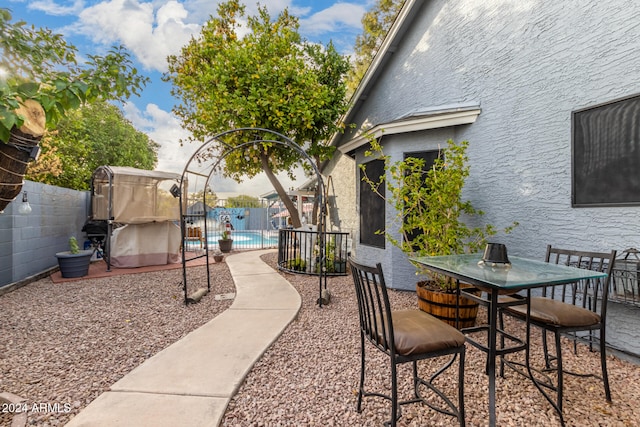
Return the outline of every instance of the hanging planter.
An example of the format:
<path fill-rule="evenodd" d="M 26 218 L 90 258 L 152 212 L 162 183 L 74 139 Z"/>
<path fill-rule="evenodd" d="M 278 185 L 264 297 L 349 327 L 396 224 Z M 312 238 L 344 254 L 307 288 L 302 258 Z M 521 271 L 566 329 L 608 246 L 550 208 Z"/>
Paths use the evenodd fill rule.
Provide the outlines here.
<path fill-rule="evenodd" d="M 15 127 L 11 129 L 9 140 L 5 143 L 0 142 L 0 212 L 21 192 L 24 177 L 29 162 L 36 159 L 39 149 L 38 144 L 45 130 L 45 114 L 40 104 L 32 100 L 26 100 L 15 112 L 25 117 L 25 122 L 19 129 Z"/>

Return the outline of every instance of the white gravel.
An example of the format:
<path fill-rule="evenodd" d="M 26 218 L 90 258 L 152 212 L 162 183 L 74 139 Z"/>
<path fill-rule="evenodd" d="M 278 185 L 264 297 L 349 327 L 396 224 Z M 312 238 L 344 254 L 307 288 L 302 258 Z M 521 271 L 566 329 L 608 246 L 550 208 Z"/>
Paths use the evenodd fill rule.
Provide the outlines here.
<path fill-rule="evenodd" d="M 181 269 L 55 284 L 48 277 L 0 297 L 0 390 L 24 397 L 28 405 L 44 403 L 58 406 L 62 410 L 28 414 L 28 425 L 51 426 L 63 424 L 125 374 L 151 356 L 229 307 L 231 300 L 216 301 L 210 294 L 197 304 L 186 306 L 182 303 Z M 333 300 L 322 308 L 317 307 L 318 277 L 283 274 L 303 297 L 303 306 L 298 317 L 253 368 L 227 409 L 222 426 L 379 426 L 389 418 L 389 403 L 377 398 L 365 399 L 362 413 L 356 413 L 356 392 L 359 376 L 359 332 L 353 284 L 349 276 L 328 279 Z M 608 360 L 613 404 L 606 403 L 599 380 L 565 377 L 565 417 L 567 426 L 640 426 L 640 367 L 611 356 Z M 527 379 L 507 370 L 506 376 L 497 380 L 498 426 L 558 426 L 559 422 L 550 406 Z M 487 426 L 487 380 L 483 372 L 484 354 L 469 345 L 467 353 L 465 385 L 466 419 L 469 426 Z M 456 425 L 456 421 L 418 405 L 404 406 L 400 426 L 423 426 Z M 373 347 L 369 347 L 368 387 L 382 391 L 388 387 L 388 364 Z M 579 348 L 579 360 L 566 350 L 566 364 L 570 369 L 596 373 L 599 369 L 598 355 Z M 223 262 L 212 266 L 212 294 L 234 292 L 233 282 Z M 394 308 L 417 307 L 415 293 L 390 292 Z M 410 394 L 409 369 L 400 371 L 403 397 Z M 452 371 L 443 382 L 442 387 L 454 396 L 456 380 Z M 200 287 L 206 286 L 204 267 L 191 267 L 198 278 Z M 0 414 L 0 426 L 10 426 L 9 414 Z M 275 253 L 263 257 L 270 265 L 275 266 Z M 423 370 L 432 363 L 421 363 Z"/>

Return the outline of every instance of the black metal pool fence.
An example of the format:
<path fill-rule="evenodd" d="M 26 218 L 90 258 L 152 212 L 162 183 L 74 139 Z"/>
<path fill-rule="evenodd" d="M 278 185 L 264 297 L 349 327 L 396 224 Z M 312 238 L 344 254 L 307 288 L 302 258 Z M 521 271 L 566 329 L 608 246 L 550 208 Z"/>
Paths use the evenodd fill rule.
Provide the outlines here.
<path fill-rule="evenodd" d="M 324 260 L 321 259 L 318 242 L 319 233 L 313 230 L 281 229 L 279 233 L 278 244 L 278 267 L 282 270 L 301 274 L 318 275 L 323 270 L 328 275 L 347 275 L 346 263 L 348 256 L 348 239 L 349 233 L 337 232 L 326 232 L 322 234 L 325 239 L 325 253 Z"/>

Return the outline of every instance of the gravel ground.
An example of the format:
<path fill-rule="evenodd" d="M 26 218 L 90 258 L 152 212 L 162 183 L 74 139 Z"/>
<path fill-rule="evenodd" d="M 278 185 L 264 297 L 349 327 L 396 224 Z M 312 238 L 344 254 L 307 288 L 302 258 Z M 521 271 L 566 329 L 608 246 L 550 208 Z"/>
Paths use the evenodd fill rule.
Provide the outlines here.
<path fill-rule="evenodd" d="M 173 270 L 57 284 L 44 279 L 0 297 L 0 322 L 2 333 L 0 344 L 0 392 L 9 392 L 26 398 L 28 405 L 43 403 L 60 404 L 61 411 L 29 414 L 28 425 L 49 426 L 62 425 L 116 381 L 151 356 L 226 309 L 232 301 L 215 301 L 210 294 L 197 304 L 186 306 L 182 303 L 181 272 Z M 315 304 L 318 294 L 318 279 L 311 276 L 284 274 L 303 297 L 303 306 L 299 315 L 250 372 L 226 411 L 222 426 L 380 426 L 389 416 L 388 402 L 375 398 L 364 399 L 362 414 L 355 411 L 356 393 L 359 376 L 359 333 L 354 291 L 350 277 L 329 278 L 332 302 L 321 309 Z M 607 404 L 599 380 L 565 377 L 565 418 L 567 426 L 640 426 L 640 367 L 611 356 L 608 360 L 613 404 Z M 498 426 L 560 426 L 550 406 L 528 380 L 507 369 L 505 377 L 497 380 Z M 469 345 L 466 359 L 465 394 L 466 421 L 469 426 L 487 426 L 487 380 L 483 374 L 484 354 Z M 456 426 L 456 421 L 418 405 L 404 406 L 400 426 Z M 369 347 L 366 385 L 373 390 L 385 391 L 389 381 L 387 363 L 374 348 Z M 578 360 L 567 350 L 566 364 L 571 369 L 583 372 L 599 372 L 599 356 L 580 347 Z M 212 265 L 213 293 L 233 292 L 233 281 L 223 263 Z M 416 307 L 415 293 L 391 291 L 390 295 L 394 308 Z M 410 371 L 404 367 L 400 371 L 402 396 L 410 396 Z M 441 387 L 455 397 L 456 375 L 452 372 L 444 376 Z M 204 267 L 192 267 L 193 277 L 205 283 Z M 0 426 L 10 426 L 9 415 L 0 413 Z M 266 262 L 275 267 L 276 253 L 263 257 Z M 423 373 L 435 366 L 432 362 L 420 363 Z M 510 330 L 519 326 L 511 323 Z"/>
<path fill-rule="evenodd" d="M 211 294 L 203 298 L 198 304 L 183 305 L 182 268 L 148 273 L 134 274 L 54 284 L 48 277 L 0 296 L 0 392 L 8 392 L 25 398 L 29 409 L 28 425 L 47 426 L 62 425 L 127 373 L 150 357 L 229 308 L 232 300 L 216 301 Z M 215 294 L 235 291 L 226 263 L 210 264 L 213 279 L 212 288 Z M 206 287 L 206 267 L 190 267 L 189 284 L 198 287 Z M 10 426 L 11 414 L 0 411 L 0 426 Z M 33 408 L 40 409 L 40 404 L 51 404 L 40 412 L 32 412 Z"/>
<path fill-rule="evenodd" d="M 356 302 L 353 284 L 350 277 L 331 278 L 328 286 L 332 293 L 331 303 L 321 309 L 315 303 L 318 296 L 318 279 L 310 276 L 284 274 L 302 296 L 303 306 L 298 317 L 253 368 L 227 409 L 222 426 L 380 426 L 389 419 L 390 407 L 387 401 L 377 398 L 364 399 L 362 414 L 356 411 L 357 390 L 359 378 L 359 338 Z M 606 404 L 602 383 L 593 378 L 581 379 L 565 376 L 565 418 L 567 426 L 640 426 L 640 367 L 609 356 L 608 365 L 614 404 Z M 497 425 L 502 426 L 560 426 L 554 411 L 529 380 L 507 369 L 504 379 L 497 378 Z M 467 426 L 488 426 L 488 382 L 484 373 L 484 354 L 468 345 L 465 367 L 465 405 Z M 458 423 L 453 419 L 436 413 L 425 406 L 405 405 L 399 426 L 452 426 Z M 390 382 L 388 363 L 374 347 L 368 346 L 367 383 L 372 390 L 386 391 Z M 567 350 L 566 367 L 581 372 L 599 372 L 599 355 L 581 348 L 579 361 Z M 390 291 L 393 308 L 417 308 L 415 293 Z M 411 398 L 410 368 L 406 365 L 399 373 L 401 380 L 401 396 Z M 456 374 L 452 371 L 441 384 L 450 396 L 455 397 Z M 274 267 L 276 258 L 275 253 L 262 258 Z M 420 362 L 421 368 L 434 367 L 433 363 Z M 508 324 L 508 330 L 516 330 L 518 324 Z"/>

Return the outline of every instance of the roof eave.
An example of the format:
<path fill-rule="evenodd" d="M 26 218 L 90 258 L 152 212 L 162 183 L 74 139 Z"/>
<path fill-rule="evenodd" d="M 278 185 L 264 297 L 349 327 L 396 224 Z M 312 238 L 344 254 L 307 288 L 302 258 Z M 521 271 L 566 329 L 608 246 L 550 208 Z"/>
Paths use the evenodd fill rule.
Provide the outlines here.
<path fill-rule="evenodd" d="M 396 50 L 404 35 L 411 25 L 417 14 L 412 12 L 421 6 L 426 0 L 407 0 L 387 34 L 381 46 L 362 79 L 351 99 L 351 105 L 342 118 L 342 123 L 349 123 L 358 108 L 367 98 L 373 85 Z M 335 133 L 330 142 L 330 145 L 335 145 L 340 137 L 340 133 Z"/>
<path fill-rule="evenodd" d="M 429 113 L 378 125 L 366 131 L 362 132 L 354 138 L 339 147 L 339 151 L 346 154 L 350 153 L 368 143 L 372 138 L 376 139 L 384 135 L 389 135 L 400 134 L 418 131 L 462 125 L 474 123 L 481 112 L 481 107 L 478 105 L 464 107 L 433 110 Z"/>

